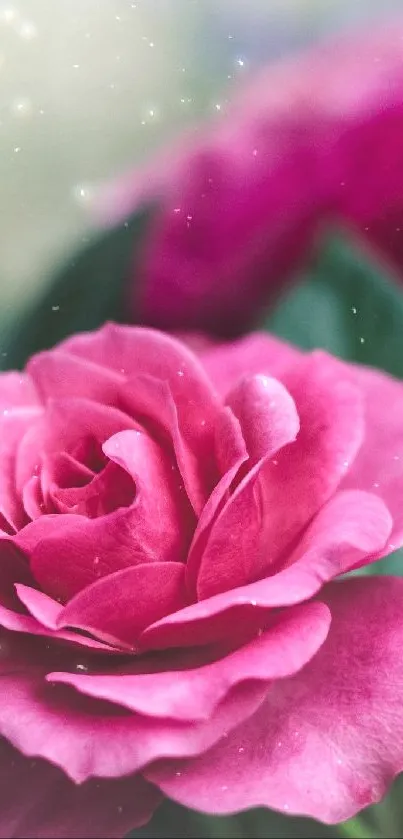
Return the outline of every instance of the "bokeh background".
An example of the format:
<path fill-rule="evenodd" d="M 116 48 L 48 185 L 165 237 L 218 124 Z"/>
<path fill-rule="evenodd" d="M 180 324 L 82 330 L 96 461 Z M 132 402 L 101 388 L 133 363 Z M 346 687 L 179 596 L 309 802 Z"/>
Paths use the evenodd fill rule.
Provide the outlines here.
<path fill-rule="evenodd" d="M 92 222 L 91 205 L 99 185 L 133 164 L 139 163 L 190 125 L 196 127 L 207 118 L 221 118 L 234 91 L 252 73 L 269 60 L 287 54 L 338 31 L 392 16 L 403 9 L 402 0 L 205 0 L 20 0 L 15 3 L 0 2 L 0 289 L 2 308 L 27 300 L 71 246 L 85 239 Z"/>

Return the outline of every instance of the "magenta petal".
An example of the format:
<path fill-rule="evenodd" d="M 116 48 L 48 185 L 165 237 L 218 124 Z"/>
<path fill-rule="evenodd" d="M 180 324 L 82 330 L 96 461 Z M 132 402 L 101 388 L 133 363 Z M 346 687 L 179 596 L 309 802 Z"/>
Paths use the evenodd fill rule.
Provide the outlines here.
<path fill-rule="evenodd" d="M 81 398 L 88 399 L 107 405 L 116 404 L 119 392 L 125 385 L 125 375 L 118 370 L 108 369 L 108 365 L 101 365 L 86 359 L 82 359 L 77 356 L 57 348 L 50 351 L 42 352 L 35 355 L 28 362 L 27 369 L 44 403 L 49 399 Z"/>
<path fill-rule="evenodd" d="M 131 507 L 136 493 L 136 488 L 132 477 L 114 463 L 109 462 L 99 473 L 94 475 L 84 486 L 56 487 L 52 488 L 49 494 L 54 510 L 63 514 L 72 513 L 90 518 L 98 518 L 121 509 Z"/>
<path fill-rule="evenodd" d="M 130 391 L 126 392 L 126 402 L 132 414 L 148 417 L 160 436 L 170 439 L 174 453 L 187 495 L 195 513 L 200 514 L 214 484 L 216 473 L 214 442 L 214 428 L 208 429 L 209 433 L 207 437 L 204 433 L 206 422 L 201 412 L 196 424 L 192 430 L 196 432 L 194 440 L 190 440 L 192 426 L 187 418 L 183 426 L 171 392 L 167 383 L 147 376 L 139 376 L 129 382 Z"/>
<path fill-rule="evenodd" d="M 402 491 L 403 455 L 403 438 L 402 434 L 403 416 L 403 388 L 401 382 L 379 371 L 356 367 L 347 367 L 334 359 L 334 363 L 344 367 L 365 397 L 366 427 L 364 442 L 352 467 L 344 479 L 343 486 L 350 488 L 359 488 L 366 489 L 380 496 L 388 506 L 393 518 L 393 528 L 388 548 L 391 552 L 403 545 L 403 514 Z M 387 406 L 393 406 L 390 411 Z"/>
<path fill-rule="evenodd" d="M 95 332 L 69 338 L 62 346 L 71 353 L 118 371 L 123 370 L 129 380 L 121 392 L 121 404 L 134 415 L 139 411 L 170 434 L 174 444 L 178 462 L 189 496 L 198 513 L 217 479 L 215 465 L 214 434 L 217 416 L 222 407 L 201 363 L 186 345 L 167 335 L 148 329 L 123 327 L 110 324 Z"/>
<path fill-rule="evenodd" d="M 21 583 L 27 586 L 34 585 L 35 582 L 25 558 L 11 540 L 7 539 L 0 539 L 0 602 L 2 606 L 21 612 L 21 605 L 16 595 L 15 588 L 15 583 Z"/>
<path fill-rule="evenodd" d="M 59 503 L 82 498 L 82 512 L 97 513 L 100 505 L 127 503 L 130 499 L 132 482 L 129 475 L 135 480 L 136 494 L 132 505 L 93 519 L 74 514 L 43 516 L 26 526 L 16 537 L 17 544 L 29 555 L 31 568 L 37 580 L 46 591 L 57 599 L 68 600 L 84 587 L 109 574 L 140 562 L 171 561 L 183 561 L 186 557 L 194 521 L 176 466 L 165 452 L 146 435 L 133 429 L 112 436 L 104 445 L 104 451 L 116 464 L 111 462 L 93 482 L 99 486 L 108 476 L 108 470 L 122 473 L 114 477 L 118 482 L 115 492 L 112 485 L 104 501 L 94 498 L 92 482 L 83 489 L 73 490 L 53 490 L 51 495 Z"/>
<path fill-rule="evenodd" d="M 127 675 L 88 675 L 76 673 L 53 673 L 48 676 L 49 681 L 70 684 L 86 695 L 114 702 L 133 711 L 152 716 L 182 720 L 207 720 L 221 701 L 234 686 L 250 680 L 257 680 L 266 682 L 292 674 L 304 666 L 324 641 L 330 624 L 330 613 L 326 607 L 318 603 L 310 603 L 300 606 L 292 607 L 282 614 L 274 624 L 243 647 L 212 663 L 192 669 L 171 669 L 161 672 Z"/>
<path fill-rule="evenodd" d="M 327 640 L 308 665 L 292 678 L 279 681 L 271 688 L 265 702 L 252 717 L 203 756 L 192 761 L 164 762 L 146 772 L 148 778 L 159 785 L 163 792 L 186 806 L 212 813 L 228 813 L 256 806 L 268 806 L 290 813 L 308 815 L 327 823 L 345 820 L 364 807 L 379 800 L 396 774 L 403 770 L 403 662 L 401 652 L 403 641 L 402 609 L 403 580 L 384 578 L 345 581 L 331 584 L 322 594 L 331 611 L 332 623 Z"/>
<path fill-rule="evenodd" d="M 213 347 L 208 346 L 200 354 L 200 359 L 209 376 L 221 394 L 226 395 L 235 387 L 247 371 L 250 376 L 264 374 L 280 379 L 282 374 L 302 357 L 301 351 L 276 338 L 264 333 L 254 333 L 236 342 L 221 343 Z"/>
<path fill-rule="evenodd" d="M 278 382 L 265 376 L 257 376 L 241 381 L 236 389 L 229 394 L 228 401 L 238 419 L 251 461 L 255 465 L 236 489 L 213 524 L 205 546 L 196 542 L 188 562 L 194 566 L 198 555 L 197 591 L 199 600 L 252 581 L 262 576 L 271 559 L 268 547 L 271 539 L 266 530 L 272 515 L 271 507 L 264 507 L 264 477 L 261 484 L 261 474 L 269 460 L 285 445 L 295 440 L 299 429 L 299 421 L 294 402 L 283 386 Z"/>
<path fill-rule="evenodd" d="M 141 549 L 156 561 L 185 560 L 195 522 L 193 512 L 188 502 L 179 470 L 174 460 L 145 433 L 129 430 L 115 435 L 104 443 L 103 450 L 107 457 L 132 477 L 136 487 L 136 497 L 134 505 L 137 520 L 132 526 L 137 529 L 134 544 L 135 549 Z"/>
<path fill-rule="evenodd" d="M 53 457 L 61 452 L 66 452 L 74 456 L 76 447 L 88 440 L 94 440 L 100 445 L 111 436 L 119 431 L 130 428 L 136 428 L 136 425 L 130 417 L 115 408 L 88 400 L 72 398 L 48 402 L 41 418 L 33 426 L 31 421 L 19 447 L 16 465 L 16 477 L 17 489 L 22 492 L 24 485 L 33 475 L 37 474 L 42 462 L 46 465 L 40 471 L 46 475 L 45 491 L 51 483 L 53 476 L 47 473 Z"/>
<path fill-rule="evenodd" d="M 0 413 L 6 416 L 10 411 L 20 409 L 24 410 L 28 407 L 39 406 L 40 402 L 37 391 L 33 382 L 29 375 L 19 372 L 14 371 L 10 372 L 1 372 L 0 400 Z"/>
<path fill-rule="evenodd" d="M 3 698 L 0 708 L 0 733 L 27 757 L 41 757 L 60 767 L 74 781 L 81 783 L 92 777 L 117 778 L 138 771 L 151 762 L 163 756 L 177 757 L 197 754 L 207 749 L 242 720 L 254 713 L 266 696 L 267 684 L 253 680 L 234 687 L 223 700 L 209 720 L 184 722 L 167 719 L 158 719 L 129 712 L 114 704 L 83 696 L 68 685 L 50 684 L 46 681 L 47 672 L 57 664 L 75 667 L 70 648 L 66 651 L 44 648 L 35 640 L 10 633 L 3 641 L 0 671 Z M 87 666 L 79 657 L 75 664 L 81 669 Z"/>
<path fill-rule="evenodd" d="M 32 616 L 45 627 L 52 630 L 58 630 L 57 623 L 58 618 L 63 611 L 63 607 L 49 596 L 38 590 L 22 584 L 17 583 L 15 587 L 19 598 Z"/>
<path fill-rule="evenodd" d="M 263 458 L 271 456 L 281 448 L 296 438 L 300 425 L 295 404 L 281 383 L 262 374 L 243 377 L 233 390 L 226 396 L 226 401 L 239 421 L 251 464 L 255 464 Z"/>
<path fill-rule="evenodd" d="M 19 448 L 25 435 L 39 419 L 42 412 L 41 408 L 35 405 L 31 406 L 5 409 L 0 417 L 0 458 L 1 462 L 0 479 L 0 513 L 6 521 L 11 531 L 17 530 L 25 524 L 28 519 L 16 486 L 15 472 Z"/>
<path fill-rule="evenodd" d="M 157 789 L 149 784 L 139 775 L 115 779 L 101 780 L 97 779 L 78 785 L 69 780 L 63 772 L 45 761 L 27 759 L 5 741 L 0 740 L 0 839 L 83 839 L 122 839 L 129 830 L 142 825 L 150 819 L 160 800 L 161 796 Z"/>
<path fill-rule="evenodd" d="M 169 561 L 173 560 L 176 552 L 172 549 L 178 539 L 178 531 L 158 533 L 158 522 L 153 518 L 144 519 L 139 515 L 142 510 L 134 505 L 130 508 L 124 508 L 108 515 L 93 519 L 72 514 L 43 516 L 25 527 L 15 538 L 16 543 L 29 557 L 31 570 L 36 580 L 47 593 L 55 599 L 65 602 L 86 587 L 122 569 L 156 561 L 159 547 Z M 177 553 L 181 559 L 179 547 Z"/>
<path fill-rule="evenodd" d="M 213 523 L 220 510 L 223 509 L 231 485 L 240 468 L 247 458 L 241 454 L 238 459 L 233 464 L 226 472 L 211 494 L 202 512 L 190 547 L 188 559 L 186 566 L 186 577 L 189 590 L 197 598 L 197 578 L 201 561 Z"/>
<path fill-rule="evenodd" d="M 66 642 L 74 648 L 87 648 L 88 652 L 99 651 L 108 653 L 108 655 L 117 654 L 116 648 L 75 632 L 63 631 L 54 631 L 46 626 L 30 615 L 20 614 L 4 607 L 0 605 L 0 626 L 9 631 L 37 637 L 44 637 L 50 640 Z"/>
<path fill-rule="evenodd" d="M 388 540 L 392 524 L 390 514 L 380 498 L 360 491 L 345 491 L 337 494 L 320 511 L 307 529 L 301 543 L 288 557 L 288 565 L 280 572 L 258 582 L 217 595 L 189 606 L 179 612 L 164 619 L 144 632 L 141 641 L 141 646 L 147 649 L 166 647 L 189 646 L 216 642 L 221 638 L 231 638 L 235 627 L 239 628 L 257 625 L 258 616 L 273 608 L 290 605 L 306 600 L 318 592 L 324 583 L 379 554 Z"/>
<path fill-rule="evenodd" d="M 68 604 L 60 616 L 58 622 L 58 628 L 74 627 L 91 633 L 108 642 L 119 643 L 129 647 L 134 646 L 139 635 L 147 626 L 165 616 L 182 608 L 186 604 L 185 569 L 183 563 L 165 562 L 144 564 L 122 570 L 101 579 L 79 592 Z"/>
<path fill-rule="evenodd" d="M 32 520 L 41 517 L 46 511 L 46 506 L 44 502 L 40 479 L 39 479 L 37 475 L 33 475 L 25 484 L 22 491 L 22 500 L 24 509 L 28 517 Z"/>
<path fill-rule="evenodd" d="M 324 354 L 313 354 L 302 358 L 281 376 L 295 402 L 279 382 L 264 376 L 250 380 L 248 400 L 245 395 L 246 382 L 228 398 L 235 400 L 234 407 L 239 413 L 246 440 L 254 438 L 257 451 L 264 450 L 265 443 L 273 446 L 264 459 L 249 473 L 228 502 L 214 525 L 201 560 L 197 586 L 198 598 L 202 599 L 263 577 L 278 563 L 282 563 L 291 546 L 312 517 L 334 492 L 356 454 L 363 437 L 362 402 L 360 393 Z M 263 410 L 263 382 L 267 388 L 267 410 Z M 300 432 L 292 444 L 298 430 L 294 401 L 300 418 Z M 261 383 L 257 390 L 256 381 Z"/>

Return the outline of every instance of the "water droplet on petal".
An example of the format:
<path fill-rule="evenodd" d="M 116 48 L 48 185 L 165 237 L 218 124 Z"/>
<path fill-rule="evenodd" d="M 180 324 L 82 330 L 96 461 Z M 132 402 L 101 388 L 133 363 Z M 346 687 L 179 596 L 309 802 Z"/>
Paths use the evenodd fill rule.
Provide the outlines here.
<path fill-rule="evenodd" d="M 176 771 L 175 774 L 176 777 L 181 777 L 182 774 L 181 771 Z"/>
<path fill-rule="evenodd" d="M 184 376 L 184 372 L 183 370 L 179 370 L 178 369 L 177 374 L 179 377 L 183 377 Z"/>
<path fill-rule="evenodd" d="M 239 754 L 243 754 L 245 751 L 245 749 L 242 745 L 240 748 L 239 746 L 238 752 Z"/>
<path fill-rule="evenodd" d="M 77 663 L 75 666 L 76 670 L 80 672 L 88 672 L 89 669 L 87 665 L 82 663 Z"/>

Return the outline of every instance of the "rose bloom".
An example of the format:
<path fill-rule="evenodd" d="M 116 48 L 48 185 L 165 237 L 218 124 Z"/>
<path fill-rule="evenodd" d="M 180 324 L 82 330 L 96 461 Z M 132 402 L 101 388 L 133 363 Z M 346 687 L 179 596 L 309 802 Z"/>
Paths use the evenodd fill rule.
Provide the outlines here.
<path fill-rule="evenodd" d="M 180 148 L 151 162 L 149 169 L 128 173 L 102 196 L 100 215 L 113 220 L 124 217 L 148 200 L 156 200 L 156 212 L 139 263 L 136 255 L 132 296 L 134 319 L 163 328 L 204 328 L 220 333 L 242 331 L 307 253 L 320 227 L 339 221 L 363 235 L 394 267 L 403 270 L 403 22 L 400 18 L 390 26 L 365 35 L 350 35 L 293 59 L 269 67 L 243 90 L 228 110 L 206 131 L 187 138 Z"/>
<path fill-rule="evenodd" d="M 3 687 L 0 708 L 0 837 L 120 837 L 149 818 L 164 794 L 206 813 L 230 813 L 261 805 L 337 823 L 379 798 L 403 763 L 402 719 L 403 695 L 403 579 L 346 577 L 347 572 L 385 555 L 403 543 L 403 385 L 379 371 L 350 366 L 319 351 L 306 355 L 266 335 L 255 334 L 235 344 L 214 346 L 193 340 L 189 345 L 154 330 L 108 325 L 98 331 L 69 338 L 53 350 L 32 357 L 25 372 L 3 373 L 0 378 L 1 466 L 0 663 Z"/>

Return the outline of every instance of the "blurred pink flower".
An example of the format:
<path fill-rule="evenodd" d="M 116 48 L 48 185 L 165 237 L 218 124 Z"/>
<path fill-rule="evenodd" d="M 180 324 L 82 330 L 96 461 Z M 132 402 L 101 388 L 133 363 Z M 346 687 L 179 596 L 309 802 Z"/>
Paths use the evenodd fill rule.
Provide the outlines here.
<path fill-rule="evenodd" d="M 379 31 L 335 41 L 303 56 L 269 67 L 238 96 L 232 107 L 207 130 L 187 138 L 173 153 L 152 161 L 146 170 L 129 173 L 104 194 L 100 211 L 104 218 L 115 219 L 129 213 L 145 200 L 157 198 L 158 208 L 133 286 L 135 319 L 165 328 L 206 328 L 229 333 L 243 329 L 261 304 L 268 299 L 302 257 L 318 226 L 339 219 L 358 230 L 400 269 L 403 262 L 403 23 L 399 21 Z"/>

